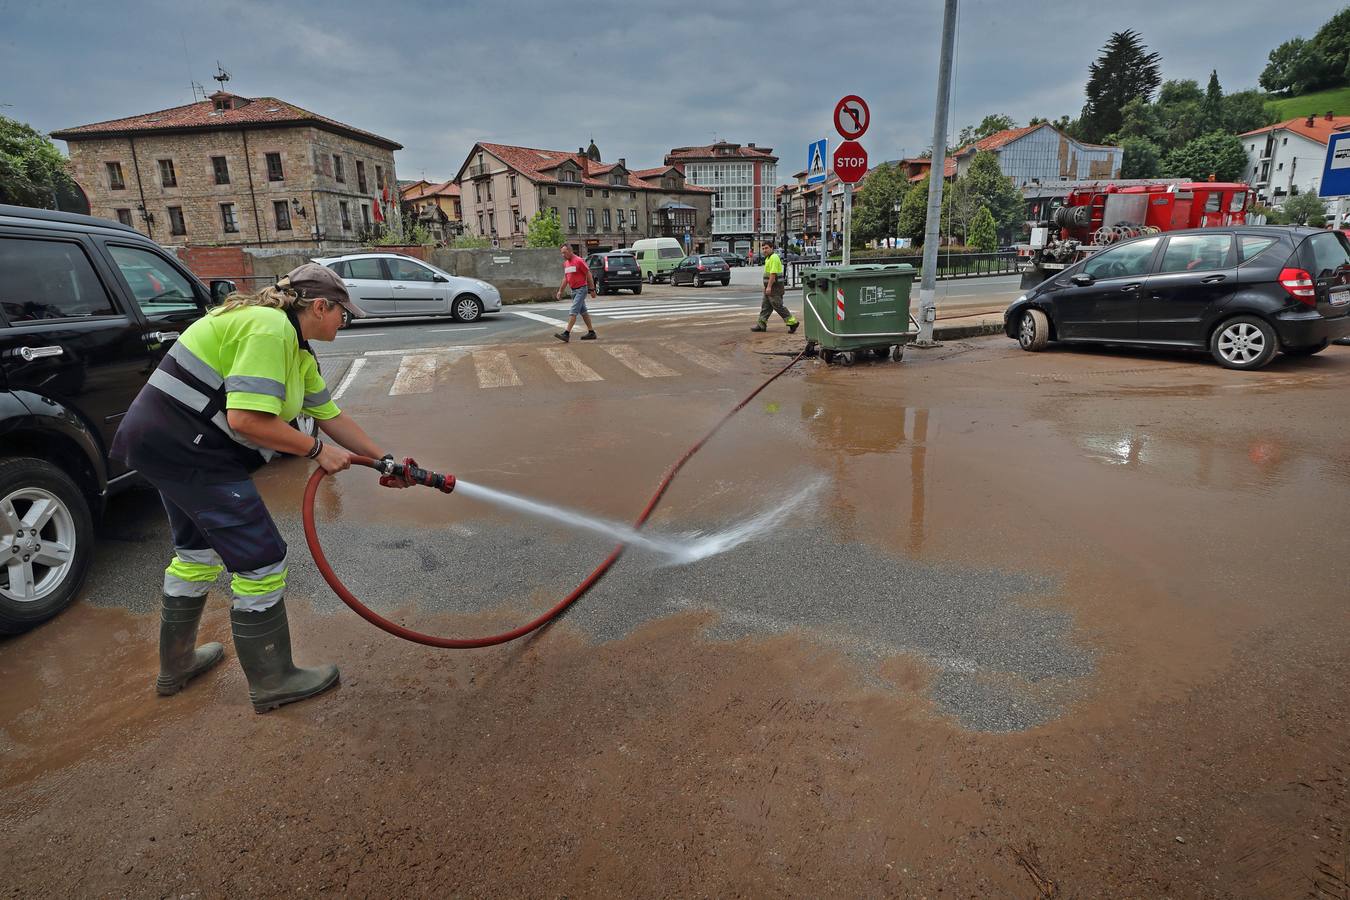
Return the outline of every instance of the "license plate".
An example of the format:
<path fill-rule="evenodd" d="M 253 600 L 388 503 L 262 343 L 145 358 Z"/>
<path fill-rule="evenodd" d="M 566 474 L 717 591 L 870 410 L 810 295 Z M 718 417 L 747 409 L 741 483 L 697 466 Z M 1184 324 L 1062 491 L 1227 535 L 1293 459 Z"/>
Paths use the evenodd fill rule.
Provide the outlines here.
<path fill-rule="evenodd" d="M 630 270 L 618 270 L 616 274 L 623 275 L 628 275 L 635 274 Z"/>
<path fill-rule="evenodd" d="M 1350 303 L 1350 290 L 1333 291 L 1329 295 L 1329 299 L 1332 306 L 1343 306 Z"/>

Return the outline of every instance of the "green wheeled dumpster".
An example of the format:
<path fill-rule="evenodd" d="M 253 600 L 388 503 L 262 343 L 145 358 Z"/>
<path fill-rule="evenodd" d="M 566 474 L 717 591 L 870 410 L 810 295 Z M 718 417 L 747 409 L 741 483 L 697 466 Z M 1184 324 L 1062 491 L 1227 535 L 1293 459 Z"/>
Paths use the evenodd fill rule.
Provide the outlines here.
<path fill-rule="evenodd" d="M 911 328 L 910 291 L 917 270 L 908 264 L 861 264 L 846 266 L 806 268 L 802 275 L 806 345 L 807 355 L 814 355 L 817 350 L 826 362 L 848 365 L 863 357 L 902 359 L 905 345 L 915 339 L 918 331 Z"/>

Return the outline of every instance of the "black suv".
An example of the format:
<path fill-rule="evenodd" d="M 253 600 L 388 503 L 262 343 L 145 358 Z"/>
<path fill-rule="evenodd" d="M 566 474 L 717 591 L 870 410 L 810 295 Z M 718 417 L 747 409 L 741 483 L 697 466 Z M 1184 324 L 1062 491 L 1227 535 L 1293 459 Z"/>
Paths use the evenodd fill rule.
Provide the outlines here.
<path fill-rule="evenodd" d="M 108 447 L 120 420 L 178 333 L 202 315 L 213 299 L 234 290 L 230 281 L 213 282 L 210 291 L 165 250 L 129 227 L 94 217 L 0 205 L 0 456 L 0 553 L 7 563 L 0 575 L 0 633 L 18 633 L 52 616 L 72 600 L 86 576 L 94 550 L 94 524 L 109 493 L 134 482 L 136 474 L 108 457 Z"/>
<path fill-rule="evenodd" d="M 1005 332 L 1028 351 L 1040 351 L 1052 340 L 1182 348 L 1207 349 L 1221 366 L 1249 371 L 1266 365 L 1277 351 L 1301 357 L 1317 353 L 1334 340 L 1350 335 L 1350 239 L 1338 232 L 1304 227 L 1241 226 L 1177 231 L 1130 240 L 1098 252 L 1044 282 L 1014 301 L 1004 314 Z"/>
<path fill-rule="evenodd" d="M 724 286 L 730 284 L 730 271 L 726 261 L 719 255 L 697 255 L 685 258 L 670 274 L 670 285 L 689 283 L 699 288 L 710 282 L 718 282 Z"/>
<path fill-rule="evenodd" d="M 638 261 L 632 253 L 615 251 L 593 254 L 585 261 L 595 281 L 597 293 L 601 295 L 615 293 L 622 288 L 630 290 L 635 294 L 640 294 L 642 290 L 642 275 Z"/>

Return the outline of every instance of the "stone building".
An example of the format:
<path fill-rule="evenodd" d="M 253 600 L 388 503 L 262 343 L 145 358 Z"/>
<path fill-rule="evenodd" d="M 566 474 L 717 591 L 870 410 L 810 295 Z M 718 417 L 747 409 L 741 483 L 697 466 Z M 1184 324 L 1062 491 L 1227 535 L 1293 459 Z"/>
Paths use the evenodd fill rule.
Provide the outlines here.
<path fill-rule="evenodd" d="M 711 250 L 748 254 L 761 240 L 773 240 L 778 232 L 775 192 L 778 182 L 776 171 L 777 158 L 771 148 L 757 147 L 754 142 L 743 145 L 722 140 L 712 145 L 674 148 L 665 157 L 665 165 L 677 168 L 690 184 L 711 188 L 714 192 Z"/>
<path fill-rule="evenodd" d="M 447 243 L 463 232 L 463 218 L 460 186 L 452 181 L 436 183 L 423 180 L 408 182 L 399 182 L 399 189 L 404 217 L 426 228 L 439 243 Z"/>
<path fill-rule="evenodd" d="M 399 214 L 393 152 L 400 144 L 270 97 L 247 98 L 221 90 L 200 102 L 160 111 L 61 130 L 51 135 L 68 143 L 73 175 L 89 198 L 93 215 L 119 220 L 165 245 L 229 246 L 236 245 L 302 248 L 357 245 L 381 223 Z"/>
<path fill-rule="evenodd" d="M 489 239 L 501 247 L 524 247 L 529 222 L 542 208 L 556 211 L 566 240 L 578 254 L 625 246 L 642 237 L 672 236 L 680 239 L 691 253 L 709 249 L 713 190 L 688 185 L 681 171 L 669 166 L 635 171 L 628 168 L 624 157 L 613 163 L 604 163 L 595 144 L 574 153 L 481 142 L 473 147 L 454 179 L 460 188 L 466 231 Z"/>

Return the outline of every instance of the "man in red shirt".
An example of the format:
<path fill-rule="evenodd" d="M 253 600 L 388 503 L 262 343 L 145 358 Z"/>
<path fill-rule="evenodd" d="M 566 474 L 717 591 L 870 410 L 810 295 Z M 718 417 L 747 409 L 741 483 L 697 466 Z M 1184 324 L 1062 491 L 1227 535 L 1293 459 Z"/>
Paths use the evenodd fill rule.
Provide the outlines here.
<path fill-rule="evenodd" d="M 560 341 L 567 342 L 579 314 L 589 330 L 579 340 L 596 340 L 596 335 L 586 304 L 587 297 L 596 295 L 596 290 L 593 276 L 583 259 L 573 253 L 569 245 L 563 244 L 561 248 L 564 275 L 563 280 L 556 294 L 557 300 L 562 300 L 564 290 L 570 291 L 572 298 L 572 303 L 566 329 L 554 336 Z"/>

